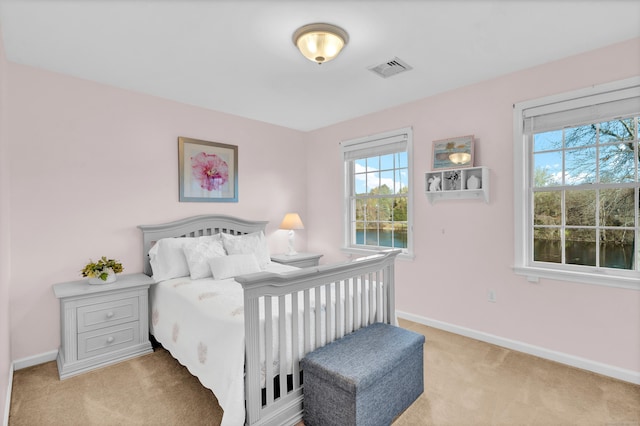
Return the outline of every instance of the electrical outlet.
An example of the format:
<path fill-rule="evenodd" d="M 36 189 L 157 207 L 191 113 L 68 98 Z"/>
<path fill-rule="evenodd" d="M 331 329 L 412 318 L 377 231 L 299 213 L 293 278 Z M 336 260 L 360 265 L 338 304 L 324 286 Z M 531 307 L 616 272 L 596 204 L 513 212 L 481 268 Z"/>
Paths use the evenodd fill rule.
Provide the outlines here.
<path fill-rule="evenodd" d="M 496 291 L 494 290 L 489 290 L 488 293 L 488 301 L 493 303 L 497 302 L 497 298 Z"/>

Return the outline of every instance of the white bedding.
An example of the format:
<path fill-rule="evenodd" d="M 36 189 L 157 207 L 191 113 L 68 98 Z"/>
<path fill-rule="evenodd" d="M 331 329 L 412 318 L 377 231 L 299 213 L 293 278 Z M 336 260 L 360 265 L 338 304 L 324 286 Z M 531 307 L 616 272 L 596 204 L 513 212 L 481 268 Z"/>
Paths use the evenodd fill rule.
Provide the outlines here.
<path fill-rule="evenodd" d="M 232 279 L 216 280 L 212 278 L 192 280 L 188 276 L 164 281 L 152 286 L 150 293 L 151 317 L 150 328 L 153 335 L 180 363 L 186 366 L 193 375 L 197 376 L 203 385 L 213 391 L 224 411 L 222 425 L 243 425 L 245 417 L 244 392 L 244 362 L 245 358 L 243 292 L 241 285 Z M 298 269 L 293 267 L 270 262 L 266 267 L 266 271 L 280 273 Z"/>
<path fill-rule="evenodd" d="M 213 391 L 224 411 L 222 425 L 243 425 L 245 418 L 244 389 L 244 362 L 245 358 L 243 292 L 241 285 L 231 278 L 220 280 L 209 278 L 192 280 L 188 276 L 163 281 L 151 287 L 150 295 L 151 313 L 150 329 L 156 339 L 206 387 Z M 291 325 L 291 298 L 287 296 L 286 337 L 286 371 L 292 374 Z M 264 306 L 260 304 L 261 327 L 260 364 L 263 370 L 261 386 L 265 386 L 264 317 Z M 270 262 L 266 267 L 267 272 L 284 273 L 298 269 L 293 267 Z M 273 304 L 273 341 L 278 343 L 278 315 L 277 304 Z M 338 306 L 335 305 L 335 291 L 332 290 L 332 305 L 344 315 L 344 288 Z M 273 356 L 273 371 L 279 371 L 278 345 L 274 345 Z M 321 342 L 326 342 L 324 313 L 326 306 L 322 303 Z M 303 323 L 304 300 L 299 292 L 299 324 Z M 315 315 L 311 312 L 310 339 L 315 340 Z M 304 357 L 304 348 L 300 342 L 298 349 L 298 358 Z M 299 326 L 299 342 L 303 339 L 304 330 Z M 360 291 L 356 289 L 358 296 L 357 306 L 359 310 Z M 353 325 L 350 320 L 346 328 L 351 329 Z M 311 306 L 315 305 L 311 291 Z M 323 287 L 321 300 L 325 300 Z M 354 303 L 351 296 L 348 303 Z M 374 313 L 376 303 L 374 298 Z"/>

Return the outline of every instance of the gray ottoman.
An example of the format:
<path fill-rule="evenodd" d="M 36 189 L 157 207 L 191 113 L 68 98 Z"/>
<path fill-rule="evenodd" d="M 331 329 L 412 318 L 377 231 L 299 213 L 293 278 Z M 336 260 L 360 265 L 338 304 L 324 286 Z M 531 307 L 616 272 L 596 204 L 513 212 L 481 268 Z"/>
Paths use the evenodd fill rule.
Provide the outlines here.
<path fill-rule="evenodd" d="M 424 388 L 423 369 L 423 352 L 424 336 L 408 330 L 382 323 L 376 323 L 351 333 L 343 338 L 315 350 L 302 359 L 301 364 L 304 382 L 304 410 L 303 419 L 306 426 L 388 425 L 423 393 Z"/>

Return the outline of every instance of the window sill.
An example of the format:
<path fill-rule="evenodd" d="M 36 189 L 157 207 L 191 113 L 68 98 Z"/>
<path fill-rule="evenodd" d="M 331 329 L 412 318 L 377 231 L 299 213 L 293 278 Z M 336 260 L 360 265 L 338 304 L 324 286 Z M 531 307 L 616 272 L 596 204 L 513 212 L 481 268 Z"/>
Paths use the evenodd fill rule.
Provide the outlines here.
<path fill-rule="evenodd" d="M 360 257 L 378 254 L 382 250 L 376 250 L 364 249 L 349 247 L 342 247 L 341 251 L 346 254 L 351 258 L 356 257 Z M 401 252 L 396 258 L 405 261 L 410 261 L 414 260 L 415 256 L 411 253 L 407 252 Z"/>
<path fill-rule="evenodd" d="M 635 290 L 640 290 L 640 274 L 631 274 L 627 277 L 615 276 L 602 272 L 593 272 L 589 273 L 585 272 L 556 270 L 545 268 L 526 266 L 514 266 L 513 269 L 516 274 L 526 276 L 529 282 L 538 282 L 539 278 L 544 278 L 557 280 L 574 282 Z"/>

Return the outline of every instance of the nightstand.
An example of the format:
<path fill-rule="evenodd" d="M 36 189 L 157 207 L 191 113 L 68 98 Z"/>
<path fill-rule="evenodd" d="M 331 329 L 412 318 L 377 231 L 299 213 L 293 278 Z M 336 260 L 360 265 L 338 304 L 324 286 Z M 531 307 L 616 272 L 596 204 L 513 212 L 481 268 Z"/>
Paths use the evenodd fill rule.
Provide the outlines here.
<path fill-rule="evenodd" d="M 322 254 L 306 253 L 298 253 L 294 255 L 280 254 L 270 256 L 272 261 L 283 264 L 302 268 L 307 267 L 318 266 L 320 257 L 322 257 Z"/>
<path fill-rule="evenodd" d="M 55 284 L 53 288 L 55 296 L 60 300 L 60 309 L 61 345 L 58 353 L 57 362 L 60 379 L 69 377 L 154 351 L 149 340 L 148 317 L 148 288 L 154 281 L 145 274 L 118 275 L 115 283 L 90 285 L 86 279 L 82 280 Z"/>

